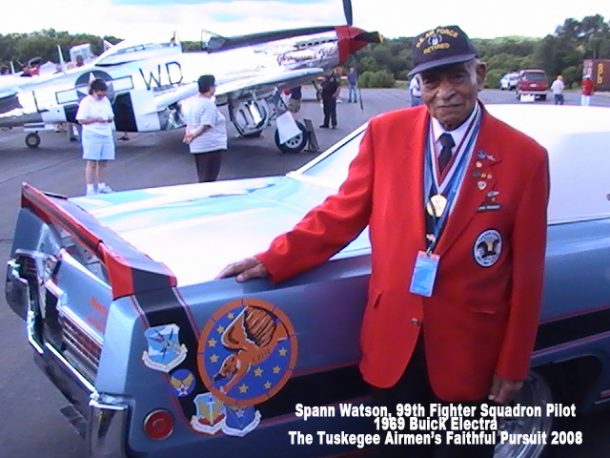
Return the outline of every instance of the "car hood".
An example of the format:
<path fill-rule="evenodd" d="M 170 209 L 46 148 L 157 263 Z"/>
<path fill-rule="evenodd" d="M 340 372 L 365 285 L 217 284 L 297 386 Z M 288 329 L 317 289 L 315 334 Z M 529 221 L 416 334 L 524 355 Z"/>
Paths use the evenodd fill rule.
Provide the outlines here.
<path fill-rule="evenodd" d="M 275 236 L 293 227 L 306 211 L 322 201 L 332 190 L 285 177 L 255 179 L 155 188 L 71 199 L 98 219 L 100 223 L 117 233 L 138 250 L 156 261 L 166 264 L 176 277 L 180 286 L 198 283 L 214 278 L 223 267 L 230 263 L 265 250 Z"/>

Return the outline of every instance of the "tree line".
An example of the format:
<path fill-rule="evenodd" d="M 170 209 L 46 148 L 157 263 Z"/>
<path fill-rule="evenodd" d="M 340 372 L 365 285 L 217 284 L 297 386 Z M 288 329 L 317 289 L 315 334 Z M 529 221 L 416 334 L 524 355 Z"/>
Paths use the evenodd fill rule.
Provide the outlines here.
<path fill-rule="evenodd" d="M 487 87 L 499 87 L 499 81 L 504 74 L 524 68 L 543 68 L 551 80 L 561 73 L 568 87 L 581 82 L 584 59 L 610 59 L 610 21 L 606 22 L 602 15 L 597 14 L 578 20 L 569 18 L 552 33 L 542 38 L 532 38 L 513 36 L 488 39 L 472 39 L 479 52 L 479 58 L 487 64 L 488 71 L 485 83 Z M 408 71 L 412 68 L 411 55 L 412 38 L 398 38 L 383 41 L 383 43 L 365 48 L 358 53 L 350 64 L 356 67 L 360 74 L 360 86 L 365 87 L 392 87 L 396 80 L 406 80 Z"/>
<path fill-rule="evenodd" d="M 568 87 L 581 81 L 583 59 L 610 59 L 610 21 L 606 22 L 602 15 L 597 14 L 578 20 L 569 18 L 552 33 L 542 38 L 530 38 L 514 36 L 485 39 L 473 39 L 482 60 L 486 62 L 488 70 L 485 86 L 498 88 L 500 79 L 504 74 L 524 68 L 543 68 L 551 79 L 561 73 Z M 0 65 L 8 65 L 10 61 L 23 65 L 32 57 L 40 57 L 44 60 L 58 62 L 57 45 L 61 46 L 63 57 L 67 61 L 70 47 L 89 42 L 94 53 L 99 55 L 103 50 L 103 40 L 115 44 L 121 39 L 111 36 L 100 37 L 88 34 L 75 34 L 47 29 L 37 32 L 0 35 Z M 371 45 L 357 53 L 345 67 L 355 66 L 360 76 L 359 83 L 361 87 L 393 87 L 397 80 L 406 80 L 408 71 L 412 68 L 411 55 L 412 36 L 385 40 L 382 44 Z M 185 51 L 200 50 L 200 42 L 181 42 Z"/>
<path fill-rule="evenodd" d="M 112 36 L 101 37 L 89 34 L 73 34 L 63 31 L 57 31 L 53 29 L 46 29 L 31 33 L 18 33 L 0 34 L 0 65 L 9 67 L 12 61 L 17 71 L 32 58 L 39 57 L 46 61 L 59 62 L 57 44 L 61 47 L 63 60 L 69 60 L 69 49 L 74 46 L 87 43 L 91 44 L 92 52 L 97 55 L 101 54 L 104 48 L 103 40 L 115 45 L 122 39 Z"/>

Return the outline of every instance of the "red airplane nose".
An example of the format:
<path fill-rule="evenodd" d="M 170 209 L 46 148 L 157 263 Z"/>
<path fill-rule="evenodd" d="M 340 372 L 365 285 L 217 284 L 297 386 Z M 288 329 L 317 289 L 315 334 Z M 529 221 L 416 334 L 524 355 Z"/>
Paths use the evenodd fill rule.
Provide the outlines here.
<path fill-rule="evenodd" d="M 351 26 L 338 26 L 336 29 L 338 40 L 339 56 L 340 64 L 344 63 L 350 55 L 356 52 L 371 43 L 379 43 L 383 40 L 378 32 L 366 32 L 359 28 Z"/>

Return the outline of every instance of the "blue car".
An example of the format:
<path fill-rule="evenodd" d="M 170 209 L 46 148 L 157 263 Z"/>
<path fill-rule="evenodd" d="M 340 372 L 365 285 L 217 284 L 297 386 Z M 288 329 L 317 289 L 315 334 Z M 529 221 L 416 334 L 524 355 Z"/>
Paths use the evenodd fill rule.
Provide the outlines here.
<path fill-rule="evenodd" d="M 276 235 L 291 228 L 307 211 L 337 189 L 358 149 L 365 125 L 303 167 L 285 176 L 155 188 L 69 199 L 25 185 L 7 272 L 6 293 L 9 305 L 24 321 L 34 358 L 46 376 L 75 407 L 92 457 L 246 456 L 250 457 L 323 456 L 375 446 L 366 433 L 385 413 L 369 405 L 368 388 L 358 375 L 359 333 L 370 271 L 370 246 L 366 230 L 326 264 L 277 286 L 263 279 L 239 284 L 233 279 L 214 280 L 225 265 L 265 249 Z M 608 184 L 610 129 L 610 111 L 602 108 L 505 105 L 487 107 L 496 116 L 533 136 L 550 151 L 551 193 L 543 309 L 529 378 L 514 405 L 543 409 L 544 415 L 509 416 L 497 426 L 506 434 L 552 435 L 553 421 L 563 410 L 584 412 L 610 405 L 610 188 Z M 546 445 L 540 441 L 502 442 L 496 446 L 496 457 L 538 457 Z M 572 444 L 583 439 L 573 432 Z"/>

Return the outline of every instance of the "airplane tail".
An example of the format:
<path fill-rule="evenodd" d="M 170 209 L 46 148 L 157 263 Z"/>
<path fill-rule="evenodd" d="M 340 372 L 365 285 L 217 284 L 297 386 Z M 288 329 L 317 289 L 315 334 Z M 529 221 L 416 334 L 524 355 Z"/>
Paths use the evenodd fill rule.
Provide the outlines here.
<path fill-rule="evenodd" d="M 66 65 L 64 60 L 63 55 L 61 48 L 61 47 L 58 43 L 57 47 L 59 60 L 59 63 L 61 67 L 61 72 L 65 74 L 66 72 Z"/>

